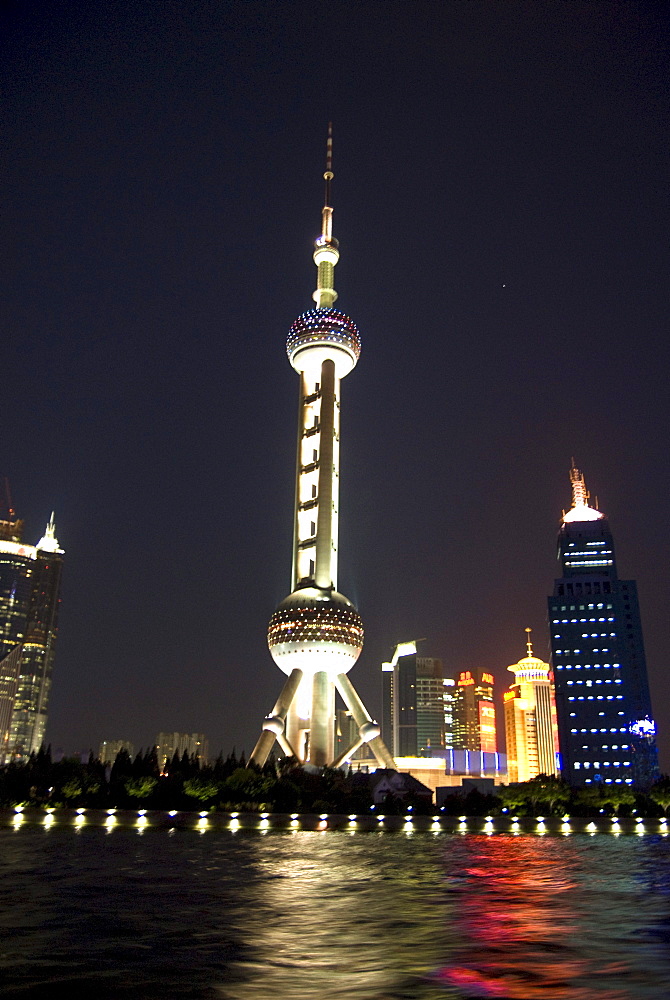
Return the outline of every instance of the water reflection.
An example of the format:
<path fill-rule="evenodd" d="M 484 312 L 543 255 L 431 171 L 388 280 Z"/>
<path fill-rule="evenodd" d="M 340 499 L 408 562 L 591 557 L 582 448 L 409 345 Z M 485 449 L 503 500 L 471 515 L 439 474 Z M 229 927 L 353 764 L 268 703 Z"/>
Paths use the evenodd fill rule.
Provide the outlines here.
<path fill-rule="evenodd" d="M 4 996 L 48 996 L 56 984 L 72 996 L 95 995 L 97 1000 L 287 1000 L 457 1000 L 498 997 L 517 1000 L 657 1000 L 670 994 L 670 843 L 663 837 L 492 835 L 485 831 L 475 835 L 361 833 L 356 830 L 272 833 L 216 830 L 206 815 L 190 828 L 163 828 L 139 815 L 130 829 L 117 824 L 113 838 L 106 835 L 117 817 L 107 815 L 108 830 L 85 821 L 75 836 L 74 823 L 0 830 L 0 968 Z"/>
<path fill-rule="evenodd" d="M 660 951 L 655 957 L 659 979 L 654 985 L 649 974 L 650 951 L 641 943 L 649 931 L 644 919 L 658 916 L 648 899 L 634 890 L 635 870 L 639 857 L 634 850 L 619 851 L 622 841 L 600 841 L 597 846 L 582 838 L 548 839 L 498 837 L 493 839 L 471 839 L 463 844 L 469 853 L 460 884 L 455 889 L 462 940 L 453 961 L 435 972 L 436 980 L 458 988 L 464 996 L 507 998 L 517 1000 L 550 997 L 554 1000 L 632 1000 L 636 997 L 663 997 L 670 983 L 668 957 Z"/>
<path fill-rule="evenodd" d="M 247 889 L 242 900 L 247 954 L 234 963 L 232 981 L 219 989 L 219 996 L 228 1000 L 248 1000 L 252 998 L 359 998 L 363 1000 L 395 996 L 444 997 L 427 978 L 442 954 L 443 942 L 437 928 L 449 925 L 449 901 L 442 895 L 439 856 L 433 842 L 374 834 L 355 838 L 333 834 L 326 838 L 310 832 L 248 844 L 258 877 Z"/>

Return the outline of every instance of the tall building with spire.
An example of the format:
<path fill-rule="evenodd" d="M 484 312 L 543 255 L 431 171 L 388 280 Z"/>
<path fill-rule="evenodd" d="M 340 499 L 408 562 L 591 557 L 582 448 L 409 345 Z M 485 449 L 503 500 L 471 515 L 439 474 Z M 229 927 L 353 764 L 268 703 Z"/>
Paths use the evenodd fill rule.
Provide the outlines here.
<path fill-rule="evenodd" d="M 0 521 L 0 760 L 11 758 L 24 758 L 38 749 L 44 739 L 58 626 L 58 615 L 63 552 L 56 537 L 53 513 L 42 537 L 35 547 L 22 542 L 23 524 L 10 509 L 8 518 Z"/>
<path fill-rule="evenodd" d="M 524 782 L 541 774 L 557 775 L 558 739 L 554 688 L 550 665 L 532 654 L 531 628 L 527 628 L 527 656 L 507 668 L 514 674 L 514 682 L 504 696 L 504 713 L 508 775 L 510 782 Z"/>
<path fill-rule="evenodd" d="M 558 556 L 562 573 L 548 602 L 562 775 L 572 785 L 651 783 L 659 773 L 636 582 L 618 579 L 613 539 L 606 516 L 588 502 L 590 498 L 582 472 L 576 468 L 573 460 L 570 476 L 573 507 L 562 515 L 558 538 Z"/>
<path fill-rule="evenodd" d="M 292 590 L 272 615 L 268 629 L 268 643 L 271 655 L 287 679 L 250 758 L 250 763 L 264 764 L 276 740 L 284 753 L 313 766 L 339 766 L 349 760 L 363 743 L 368 743 L 380 765 L 393 769 L 393 759 L 381 738 L 379 725 L 373 722 L 347 675 L 363 648 L 362 618 L 350 600 L 337 591 L 340 423 L 341 380 L 354 369 L 360 354 L 360 336 L 355 323 L 335 307 L 334 269 L 339 259 L 339 245 L 332 232 L 332 133 L 329 126 L 321 232 L 314 244 L 313 259 L 317 269 L 317 288 L 313 295 L 316 307 L 301 314 L 288 330 L 287 349 L 289 361 L 300 377 L 298 433 L 295 486 Z M 346 749 L 335 755 L 336 690 L 355 719 L 358 735 Z"/>

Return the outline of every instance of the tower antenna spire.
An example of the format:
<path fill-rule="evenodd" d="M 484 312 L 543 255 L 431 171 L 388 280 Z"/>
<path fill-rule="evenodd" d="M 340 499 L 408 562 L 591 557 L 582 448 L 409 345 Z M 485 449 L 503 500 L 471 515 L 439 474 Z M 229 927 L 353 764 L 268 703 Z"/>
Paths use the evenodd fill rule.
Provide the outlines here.
<path fill-rule="evenodd" d="M 326 147 L 326 169 L 324 173 L 325 187 L 324 206 L 324 210 L 330 206 L 331 196 L 331 182 L 334 178 L 332 166 L 333 138 L 332 140 L 332 122 L 329 122 L 328 129 L 328 133 Z M 322 230 L 322 235 L 331 235 Z"/>
<path fill-rule="evenodd" d="M 598 509 L 597 499 L 595 507 L 589 506 L 590 494 L 586 487 L 583 472 L 576 468 L 574 456 L 571 460 L 570 479 L 572 490 L 572 507 L 567 512 L 563 512 L 562 519 L 563 523 L 582 521 L 593 521 L 602 519 L 604 516 Z"/>
<path fill-rule="evenodd" d="M 332 151 L 333 147 L 332 130 L 332 123 L 329 123 L 326 147 L 326 169 L 323 175 L 325 183 L 324 204 L 322 209 L 321 232 L 320 236 L 315 240 L 313 258 L 317 268 L 317 288 L 313 294 L 313 298 L 319 308 L 332 306 L 337 298 L 337 293 L 334 288 L 334 268 L 339 259 L 339 244 L 332 234 L 332 223 L 333 209 L 331 203 L 331 183 L 334 177 L 332 166 Z"/>
<path fill-rule="evenodd" d="M 570 480 L 572 485 L 573 499 L 573 507 L 588 506 L 588 501 L 590 495 L 586 487 L 583 473 L 576 467 L 574 457 L 571 460 Z"/>
<path fill-rule="evenodd" d="M 533 653 L 532 652 L 532 645 L 531 638 L 532 628 L 526 628 L 525 631 L 527 634 L 527 649 L 528 657 L 532 657 Z"/>
<path fill-rule="evenodd" d="M 4 483 L 6 498 L 6 504 L 8 512 L 8 516 L 10 521 L 14 518 L 15 514 L 15 509 L 14 511 L 12 500 L 9 481 L 8 477 L 4 477 Z"/>

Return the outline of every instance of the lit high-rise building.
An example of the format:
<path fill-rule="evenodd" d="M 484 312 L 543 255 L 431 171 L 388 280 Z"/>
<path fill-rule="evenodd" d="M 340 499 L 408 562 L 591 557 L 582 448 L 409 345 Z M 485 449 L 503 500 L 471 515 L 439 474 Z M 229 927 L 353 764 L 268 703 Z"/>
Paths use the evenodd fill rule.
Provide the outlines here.
<path fill-rule="evenodd" d="M 416 656 L 417 753 L 421 756 L 436 756 L 445 750 L 445 690 L 443 662 L 440 658 Z"/>
<path fill-rule="evenodd" d="M 455 697 L 456 681 L 452 678 L 445 677 L 443 680 L 443 702 L 444 724 L 444 744 L 446 750 L 455 746 L 454 727 L 454 719 Z"/>
<path fill-rule="evenodd" d="M 185 751 L 191 757 L 195 756 L 202 764 L 207 763 L 208 755 L 208 741 L 204 734 L 197 733 L 165 732 L 160 732 L 156 738 L 157 755 L 159 767 L 163 767 L 171 762 L 175 752 L 181 757 Z"/>
<path fill-rule="evenodd" d="M 436 756 L 443 755 L 446 744 L 446 724 L 447 708 L 451 723 L 451 682 L 444 678 L 442 659 L 418 656 L 415 642 L 406 642 L 398 645 L 390 662 L 382 664 L 382 695 L 383 701 L 382 734 L 385 741 L 391 748 L 394 757 Z"/>
<path fill-rule="evenodd" d="M 10 511 L 8 519 L 0 521 L 0 760 L 12 758 L 23 759 L 39 748 L 44 739 L 58 626 L 58 612 L 63 552 L 56 538 L 53 513 L 42 538 L 35 546 L 22 543 L 23 523 Z"/>
<path fill-rule="evenodd" d="M 588 504 L 589 497 L 583 475 L 573 464 L 570 474 L 574 504 L 562 517 L 558 540 L 558 555 L 562 572 L 548 601 L 562 774 L 571 785 L 651 783 L 659 772 L 636 583 L 618 578 L 612 534 L 605 514 Z"/>
<path fill-rule="evenodd" d="M 557 774 L 558 739 L 553 681 L 550 665 L 533 655 L 530 637 L 531 629 L 526 629 L 528 636 L 526 657 L 508 667 L 516 679 L 504 696 L 504 713 L 508 776 L 510 782 L 521 782 L 529 780 L 540 774 L 551 775 Z"/>
<path fill-rule="evenodd" d="M 317 767 L 342 765 L 367 741 L 380 765 L 393 768 L 393 760 L 381 738 L 379 726 L 372 720 L 347 676 L 363 646 L 363 627 L 360 615 L 350 600 L 337 591 L 338 517 L 341 380 L 353 370 L 360 355 L 360 337 L 355 323 L 346 315 L 335 308 L 334 269 L 339 259 L 339 244 L 332 234 L 332 139 L 329 129 L 321 233 L 315 241 L 313 256 L 317 269 L 316 307 L 300 315 L 290 327 L 287 343 L 288 360 L 300 377 L 293 558 L 292 590 L 272 615 L 268 629 L 268 643 L 273 660 L 288 677 L 271 714 L 263 722 L 263 731 L 251 755 L 249 763 L 264 764 L 276 739 L 284 753 Z M 358 726 L 356 739 L 345 750 L 335 754 L 336 690 Z"/>
<path fill-rule="evenodd" d="M 494 690 L 494 679 L 492 673 L 482 670 L 460 672 L 454 689 L 453 718 L 453 744 L 455 748 L 490 753 L 497 753 L 496 718 L 493 698 Z"/>
<path fill-rule="evenodd" d="M 121 751 L 126 751 L 132 758 L 134 755 L 134 746 L 131 742 L 122 740 L 114 740 L 110 741 L 102 741 L 99 748 L 98 759 L 104 764 L 114 764 L 116 758 Z"/>

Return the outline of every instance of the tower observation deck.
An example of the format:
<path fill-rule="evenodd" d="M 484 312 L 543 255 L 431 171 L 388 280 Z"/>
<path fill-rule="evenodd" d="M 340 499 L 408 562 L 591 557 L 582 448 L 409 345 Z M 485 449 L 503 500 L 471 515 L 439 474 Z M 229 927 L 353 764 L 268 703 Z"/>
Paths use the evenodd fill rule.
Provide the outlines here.
<path fill-rule="evenodd" d="M 354 322 L 335 307 L 334 269 L 339 259 L 339 244 L 332 234 L 332 132 L 329 125 L 321 231 L 314 243 L 313 257 L 317 270 L 317 286 L 313 296 L 315 307 L 299 315 L 290 328 L 287 341 L 288 359 L 300 378 L 293 549 L 292 590 L 272 614 L 268 628 L 268 645 L 274 661 L 288 677 L 271 714 L 264 720 L 262 733 L 250 757 L 250 763 L 264 764 L 276 740 L 285 754 L 318 767 L 343 765 L 364 742 L 368 743 L 382 767 L 394 768 L 394 761 L 381 738 L 379 725 L 371 719 L 347 675 L 362 650 L 364 634 L 362 620 L 352 602 L 337 590 L 339 481 L 340 403 L 341 380 L 353 370 L 360 356 L 360 335 Z M 335 691 L 339 693 L 358 726 L 358 739 L 335 759 Z"/>

